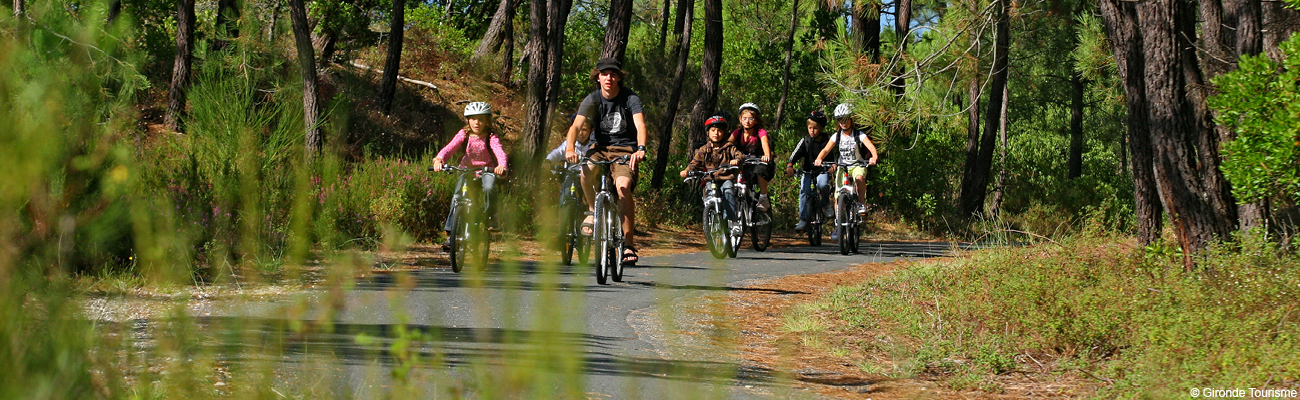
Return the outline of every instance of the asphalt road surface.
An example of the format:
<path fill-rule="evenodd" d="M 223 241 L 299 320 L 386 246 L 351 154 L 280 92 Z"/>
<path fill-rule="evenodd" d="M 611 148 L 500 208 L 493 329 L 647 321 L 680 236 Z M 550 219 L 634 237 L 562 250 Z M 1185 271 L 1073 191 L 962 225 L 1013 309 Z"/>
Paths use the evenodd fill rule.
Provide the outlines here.
<path fill-rule="evenodd" d="M 275 385 L 285 391 L 331 397 L 384 398 L 404 378 L 418 398 L 449 397 L 492 398 L 785 398 L 814 397 L 781 373 L 739 361 L 726 346 L 728 335 L 743 326 L 743 320 L 724 326 L 711 326 L 727 292 L 745 289 L 748 283 L 787 275 L 822 273 L 864 263 L 942 256 L 952 251 L 952 244 L 938 242 L 862 242 L 861 254 L 841 256 L 834 246 L 774 248 L 762 253 L 745 248 L 736 259 L 716 260 L 707 252 L 642 258 L 638 266 L 626 270 L 624 282 L 598 286 L 589 267 L 564 267 L 531 263 L 498 264 L 457 274 L 446 268 L 429 268 L 405 275 L 382 275 L 362 281 L 342 294 L 342 311 L 330 316 L 312 307 L 328 295 L 323 291 L 292 306 L 284 303 L 235 303 L 218 306 L 207 327 L 240 327 L 243 337 L 260 334 L 263 340 L 242 340 L 243 346 L 283 345 Z M 331 333 L 287 333 L 294 318 L 332 322 Z"/>

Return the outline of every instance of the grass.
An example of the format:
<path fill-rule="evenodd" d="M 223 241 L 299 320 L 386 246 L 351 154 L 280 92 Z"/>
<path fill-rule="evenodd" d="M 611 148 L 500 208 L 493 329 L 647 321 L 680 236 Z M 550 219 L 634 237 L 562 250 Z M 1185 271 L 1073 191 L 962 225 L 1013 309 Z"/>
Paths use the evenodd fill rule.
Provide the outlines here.
<path fill-rule="evenodd" d="M 1300 256 L 1262 238 L 1245 237 L 1236 245 L 1219 247 L 1201 260 L 1202 269 L 1187 273 L 1167 245 L 1138 248 L 1127 237 L 1093 234 L 1036 246 L 981 251 L 959 258 L 917 263 L 890 276 L 855 286 L 838 288 L 811 305 L 798 306 L 787 316 L 785 329 L 815 337 L 822 325 L 847 338 L 880 337 L 883 341 L 838 340 L 835 345 L 855 353 L 888 355 L 905 375 L 936 375 L 954 389 L 1001 392 L 998 376 L 1014 371 L 1060 376 L 1074 374 L 1105 383 L 1097 397 L 1182 397 L 1188 387 L 1300 387 L 1300 360 L 1292 356 L 1300 347 Z M 865 361 L 864 371 L 886 371 Z M 809 309 L 826 309 L 828 313 L 808 314 Z"/>

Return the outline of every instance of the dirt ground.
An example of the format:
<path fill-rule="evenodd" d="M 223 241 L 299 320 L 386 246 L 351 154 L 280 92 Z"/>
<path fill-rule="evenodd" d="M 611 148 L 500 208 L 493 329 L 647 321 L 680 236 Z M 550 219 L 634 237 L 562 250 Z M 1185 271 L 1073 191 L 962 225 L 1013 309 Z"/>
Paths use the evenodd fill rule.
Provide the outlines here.
<path fill-rule="evenodd" d="M 1056 375 L 1049 373 L 1036 361 L 1024 360 L 1019 371 L 989 378 L 1002 388 L 1003 393 L 989 393 L 977 391 L 960 392 L 949 389 L 944 376 L 926 375 L 902 379 L 866 374 L 859 365 L 870 363 L 888 370 L 894 363 L 887 354 L 861 354 L 833 355 L 825 345 L 810 345 L 795 334 L 781 330 L 783 315 L 794 305 L 815 300 L 837 287 L 858 284 L 882 277 L 907 266 L 909 262 L 900 261 L 889 263 L 870 263 L 835 272 L 779 278 L 752 285 L 747 288 L 771 290 L 744 290 L 731 292 L 727 315 L 746 322 L 739 339 L 743 362 L 756 363 L 791 376 L 807 385 L 804 389 L 839 398 L 864 399 L 1005 399 L 1022 398 L 1073 398 L 1088 397 L 1096 391 L 1097 383 L 1072 374 Z M 838 328 L 832 327 L 826 332 L 833 336 Z"/>

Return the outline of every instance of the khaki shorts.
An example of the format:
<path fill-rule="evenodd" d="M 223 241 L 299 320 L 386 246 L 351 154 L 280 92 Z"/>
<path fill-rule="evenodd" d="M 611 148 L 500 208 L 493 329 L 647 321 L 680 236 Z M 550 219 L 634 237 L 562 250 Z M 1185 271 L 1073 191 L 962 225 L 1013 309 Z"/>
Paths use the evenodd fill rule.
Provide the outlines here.
<path fill-rule="evenodd" d="M 851 167 L 848 167 L 847 173 L 855 179 L 864 179 L 866 172 L 866 167 L 860 166 L 855 166 Z"/>
<path fill-rule="evenodd" d="M 592 148 L 585 155 L 595 161 L 606 161 L 634 153 L 636 149 L 629 147 L 607 147 L 603 148 Z M 610 164 L 611 174 L 614 178 L 621 177 L 628 177 L 635 181 L 636 175 L 635 171 L 628 165 L 618 164 Z"/>

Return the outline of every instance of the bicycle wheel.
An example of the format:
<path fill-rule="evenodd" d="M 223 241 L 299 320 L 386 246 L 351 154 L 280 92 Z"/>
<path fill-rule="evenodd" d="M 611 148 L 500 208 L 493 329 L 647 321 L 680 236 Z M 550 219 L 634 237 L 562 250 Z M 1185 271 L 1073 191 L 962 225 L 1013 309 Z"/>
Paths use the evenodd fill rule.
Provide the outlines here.
<path fill-rule="evenodd" d="M 822 222 L 817 222 L 815 223 L 810 223 L 808 228 L 807 233 L 809 240 L 810 245 L 815 247 L 821 245 L 822 239 Z"/>
<path fill-rule="evenodd" d="M 610 245 L 608 225 L 605 210 L 606 205 L 602 198 L 604 195 L 597 195 L 594 211 L 594 218 L 592 243 L 595 248 L 595 258 L 593 263 L 595 268 L 596 273 L 597 283 L 601 285 L 606 285 L 608 278 L 608 264 L 610 260 L 610 256 L 613 250 Z"/>
<path fill-rule="evenodd" d="M 842 193 L 837 199 L 836 212 L 836 228 L 839 229 L 838 236 L 838 242 L 841 255 L 847 255 L 851 251 L 848 238 L 850 233 L 849 230 L 849 224 L 851 202 L 846 194 Z"/>
<path fill-rule="evenodd" d="M 476 238 L 472 241 L 475 246 L 476 267 L 485 270 L 489 262 L 491 235 L 487 228 L 487 217 L 481 217 L 476 219 L 473 234 Z"/>
<path fill-rule="evenodd" d="M 703 229 L 707 246 L 713 256 L 717 259 L 723 259 L 727 257 L 728 251 L 727 238 L 729 234 L 727 230 L 725 219 L 722 218 L 715 206 L 706 203 L 703 213 Z"/>
<path fill-rule="evenodd" d="M 608 237 L 611 238 L 611 247 L 614 251 L 614 256 L 611 261 L 609 275 L 616 282 L 622 282 L 624 269 L 623 255 L 624 251 L 624 236 L 622 231 L 621 218 L 618 207 L 618 204 L 610 199 L 606 209 L 610 232 Z"/>
<path fill-rule="evenodd" d="M 743 245 L 743 240 L 748 220 L 747 215 L 750 210 L 743 199 L 739 201 L 741 209 L 736 212 L 738 220 L 733 222 L 741 228 L 738 233 L 735 229 L 731 229 L 729 238 L 730 242 L 728 248 L 728 256 L 732 258 L 736 257 L 740 247 Z"/>
<path fill-rule="evenodd" d="M 855 223 L 851 225 L 850 232 L 850 251 L 853 253 L 859 253 L 860 233 L 860 229 L 859 225 Z"/>
<path fill-rule="evenodd" d="M 463 241 L 459 238 L 464 234 L 464 228 L 460 222 L 459 212 L 452 212 L 453 223 L 451 225 L 454 230 L 448 233 L 449 251 L 449 257 L 452 268 L 454 272 L 459 273 L 463 270 L 464 262 L 463 258 L 465 253 L 461 250 Z"/>
<path fill-rule="evenodd" d="M 560 214 L 560 239 L 562 243 L 561 248 L 561 258 L 562 264 L 568 266 L 572 265 L 573 256 L 576 250 L 578 227 L 577 223 L 575 223 L 574 208 L 570 206 L 562 206 Z"/>
<path fill-rule="evenodd" d="M 754 250 L 761 252 L 765 251 L 770 246 L 771 240 L 771 232 L 772 216 L 769 210 L 765 212 L 757 212 L 754 214 L 753 225 L 754 226 L 750 233 L 751 238 Z"/>

